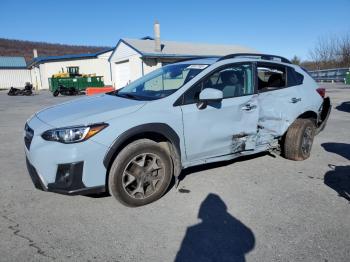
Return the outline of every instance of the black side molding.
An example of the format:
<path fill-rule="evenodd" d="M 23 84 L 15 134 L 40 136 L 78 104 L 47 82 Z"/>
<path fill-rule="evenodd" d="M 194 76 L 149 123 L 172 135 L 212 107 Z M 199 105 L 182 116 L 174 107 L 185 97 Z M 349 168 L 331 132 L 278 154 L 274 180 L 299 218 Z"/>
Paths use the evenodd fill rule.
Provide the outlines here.
<path fill-rule="evenodd" d="M 48 189 L 48 192 L 51 192 L 60 194 L 73 196 L 76 195 L 84 195 L 97 194 L 106 192 L 106 190 L 105 186 L 98 186 L 94 187 L 88 187 L 72 190 L 67 190 L 55 188 Z"/>

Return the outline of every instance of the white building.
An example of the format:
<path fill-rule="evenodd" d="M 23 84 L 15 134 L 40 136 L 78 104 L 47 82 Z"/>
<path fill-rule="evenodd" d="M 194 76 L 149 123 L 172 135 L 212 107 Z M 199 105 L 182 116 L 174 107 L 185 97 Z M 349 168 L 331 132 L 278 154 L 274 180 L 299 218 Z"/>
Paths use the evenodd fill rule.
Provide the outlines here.
<path fill-rule="evenodd" d="M 112 53 L 111 49 L 100 52 L 88 54 L 77 54 L 58 56 L 36 57 L 29 65 L 30 70 L 31 74 L 31 81 L 35 89 L 49 89 L 49 83 L 48 79 L 54 74 L 64 71 L 66 72 L 66 68 L 69 66 L 79 66 L 79 74 L 96 74 L 96 76 L 103 76 L 105 85 L 112 85 L 111 76 L 110 64 L 108 60 Z"/>
<path fill-rule="evenodd" d="M 61 72 L 69 66 L 78 66 L 81 74 L 95 74 L 98 76 L 103 76 L 105 85 L 111 85 L 117 89 L 122 87 L 148 73 L 167 64 L 186 59 L 209 57 L 218 57 L 234 53 L 257 53 L 252 49 L 236 45 L 221 45 L 194 43 L 188 43 L 160 40 L 160 27 L 157 21 L 154 25 L 154 38 L 148 37 L 140 39 L 130 39 L 126 38 L 120 39 L 115 48 L 101 52 L 90 54 L 67 55 L 61 56 L 35 57 L 29 65 L 31 81 L 35 89 L 49 89 L 49 78 L 54 74 Z"/>
<path fill-rule="evenodd" d="M 31 82 L 30 71 L 27 69 L 26 64 L 24 57 L 10 57 L 0 56 L 0 88 L 5 88 L 7 89 L 11 87 L 24 88 L 26 82 Z"/>
<path fill-rule="evenodd" d="M 111 64 L 112 85 L 118 89 L 133 81 L 147 73 L 152 71 L 166 64 L 181 60 L 202 57 L 222 56 L 234 53 L 256 53 L 256 51 L 252 49 L 235 45 L 218 45 L 208 44 L 188 43 L 168 41 L 160 41 L 159 23 L 155 23 L 154 27 L 155 35 L 154 39 L 149 37 L 138 39 L 132 39 L 122 38 L 117 44 L 109 60 Z"/>

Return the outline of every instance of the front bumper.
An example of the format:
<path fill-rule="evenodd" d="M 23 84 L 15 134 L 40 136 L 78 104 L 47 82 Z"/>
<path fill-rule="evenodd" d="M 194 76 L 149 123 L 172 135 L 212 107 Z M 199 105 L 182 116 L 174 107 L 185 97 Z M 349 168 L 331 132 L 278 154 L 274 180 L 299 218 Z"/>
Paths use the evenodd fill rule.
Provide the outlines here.
<path fill-rule="evenodd" d="M 95 194 L 105 192 L 105 186 L 87 187 L 83 184 L 82 179 L 82 169 L 80 173 L 80 166 L 83 162 L 77 163 L 68 164 L 71 170 L 70 175 L 70 179 L 63 179 L 62 173 L 57 172 L 56 177 L 56 182 L 45 185 L 42 179 L 37 172 L 34 166 L 29 162 L 28 158 L 26 158 L 26 163 L 28 172 L 30 176 L 35 187 L 36 188 L 43 191 L 52 192 L 68 195 L 80 195 Z M 62 180 L 67 180 L 63 182 Z"/>
<path fill-rule="evenodd" d="M 40 136 L 44 131 L 52 128 L 34 116 L 27 124 L 25 135 L 25 152 L 28 171 L 35 187 L 41 190 L 63 194 L 72 195 L 98 193 L 105 191 L 106 177 L 106 169 L 103 164 L 103 159 L 108 148 L 90 139 L 81 143 L 69 144 L 64 144 L 45 140 Z M 28 135 L 31 139 L 26 139 Z"/>
<path fill-rule="evenodd" d="M 47 188 L 38 174 L 36 170 L 30 163 L 27 157 L 26 158 L 26 164 L 28 172 L 30 176 L 35 187 L 36 188 L 40 190 L 47 191 Z"/>

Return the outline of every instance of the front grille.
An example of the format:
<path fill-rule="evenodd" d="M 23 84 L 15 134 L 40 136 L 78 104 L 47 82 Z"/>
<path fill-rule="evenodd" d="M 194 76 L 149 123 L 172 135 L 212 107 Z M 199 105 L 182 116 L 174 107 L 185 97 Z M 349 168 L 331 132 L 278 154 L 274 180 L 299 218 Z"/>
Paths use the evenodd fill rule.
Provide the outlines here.
<path fill-rule="evenodd" d="M 30 148 L 31 143 L 34 135 L 34 131 L 33 129 L 29 127 L 29 126 L 26 122 L 25 127 L 25 131 L 24 142 L 27 149 L 29 150 Z"/>

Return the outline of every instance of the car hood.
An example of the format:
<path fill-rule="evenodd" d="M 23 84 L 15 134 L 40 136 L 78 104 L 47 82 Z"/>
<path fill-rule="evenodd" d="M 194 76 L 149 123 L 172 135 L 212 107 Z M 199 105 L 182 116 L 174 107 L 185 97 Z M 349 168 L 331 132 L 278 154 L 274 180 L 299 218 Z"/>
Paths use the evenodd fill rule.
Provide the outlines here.
<path fill-rule="evenodd" d="M 143 101 L 133 100 L 110 95 L 103 94 L 103 95 L 92 96 L 74 100 L 47 108 L 35 114 L 42 121 L 53 127 L 59 127 L 79 125 L 85 125 L 94 123 L 105 122 L 111 119 L 134 112 L 142 107 L 147 102 Z"/>

